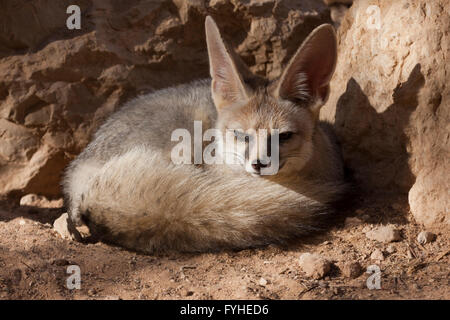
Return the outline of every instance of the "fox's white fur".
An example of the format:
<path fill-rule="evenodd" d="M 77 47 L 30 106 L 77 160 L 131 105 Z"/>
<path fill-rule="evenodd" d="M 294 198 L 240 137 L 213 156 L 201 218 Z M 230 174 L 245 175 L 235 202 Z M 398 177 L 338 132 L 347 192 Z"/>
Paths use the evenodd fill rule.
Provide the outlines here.
<path fill-rule="evenodd" d="M 94 237 L 132 249 L 148 253 L 172 250 L 195 252 L 228 248 L 242 248 L 289 241 L 316 229 L 321 216 L 333 212 L 333 203 L 340 200 L 346 191 L 340 155 L 326 124 L 320 123 L 317 118 L 318 110 L 328 96 L 328 83 L 334 70 L 336 45 L 335 35 L 330 26 L 321 26 L 308 38 L 293 58 L 280 80 L 271 84 L 257 79 L 244 80 L 222 41 L 215 23 L 208 16 L 206 27 L 212 79 L 166 89 L 135 99 L 111 116 L 96 133 L 93 140 L 68 168 L 63 183 L 66 203 L 71 219 L 77 224 L 86 224 Z M 237 171 L 226 165 L 176 165 L 171 162 L 170 153 L 174 144 L 170 141 L 170 133 L 179 127 L 192 131 L 193 120 L 201 120 L 204 128 L 233 129 L 278 129 L 293 132 L 292 137 L 280 147 L 280 172 L 273 176 L 254 176 L 259 172 L 247 172 L 252 166 L 247 163 Z M 318 61 L 322 52 L 330 52 Z"/>

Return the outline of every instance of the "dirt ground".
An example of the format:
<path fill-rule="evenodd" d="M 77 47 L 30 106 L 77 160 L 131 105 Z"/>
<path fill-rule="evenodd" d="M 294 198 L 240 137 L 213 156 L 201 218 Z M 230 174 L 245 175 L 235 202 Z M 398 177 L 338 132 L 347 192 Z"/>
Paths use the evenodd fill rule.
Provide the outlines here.
<path fill-rule="evenodd" d="M 146 256 L 101 243 L 87 244 L 62 239 L 52 228 L 53 221 L 63 212 L 62 201 L 54 201 L 38 206 L 21 206 L 7 202 L 0 202 L 0 299 L 450 299 L 450 241 L 448 235 L 438 233 L 435 241 L 422 245 L 417 242 L 416 237 L 423 229 L 411 220 L 407 205 L 400 199 L 392 199 L 385 195 L 356 200 L 357 206 L 344 214 L 358 219 L 348 219 L 324 233 L 287 248 L 272 246 L 235 252 L 196 254 L 174 254 L 163 256 Z M 299 256 L 304 252 L 317 253 L 334 263 L 331 272 L 321 280 L 308 278 L 299 266 Z M 382 243 L 366 238 L 365 232 L 381 224 L 391 224 L 402 232 L 402 241 Z M 370 274 L 366 273 L 366 267 L 376 264 L 381 268 L 381 289 L 368 290 L 366 281 Z M 79 265 L 81 273 L 81 288 L 69 290 L 66 286 L 68 265 Z M 358 262 L 362 267 L 362 273 L 355 278 L 346 277 L 341 270 L 345 262 Z M 378 248 L 385 254 L 383 260 L 371 260 L 371 254 Z"/>

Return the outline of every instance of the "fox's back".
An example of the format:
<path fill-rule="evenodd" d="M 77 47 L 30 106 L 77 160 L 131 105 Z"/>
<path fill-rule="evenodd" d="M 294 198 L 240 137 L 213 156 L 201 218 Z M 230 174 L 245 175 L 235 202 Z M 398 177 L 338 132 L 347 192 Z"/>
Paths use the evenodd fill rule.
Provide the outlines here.
<path fill-rule="evenodd" d="M 137 146 L 143 146 L 155 151 L 159 151 L 165 155 L 170 155 L 170 150 L 172 146 L 171 133 L 176 129 L 181 128 L 188 129 L 192 134 L 194 121 L 202 121 L 204 128 L 212 127 L 216 118 L 216 111 L 211 98 L 210 87 L 210 80 L 200 80 L 194 82 L 164 89 L 148 94 L 137 97 L 126 104 L 119 110 L 108 118 L 95 134 L 92 141 L 79 157 L 83 159 L 92 158 L 104 162 L 115 156 L 119 156 Z"/>

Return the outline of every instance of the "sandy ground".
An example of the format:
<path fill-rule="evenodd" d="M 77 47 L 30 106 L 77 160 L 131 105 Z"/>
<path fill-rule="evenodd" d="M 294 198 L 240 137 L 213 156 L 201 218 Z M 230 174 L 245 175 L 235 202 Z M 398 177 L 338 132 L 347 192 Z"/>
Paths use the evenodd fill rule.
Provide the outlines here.
<path fill-rule="evenodd" d="M 359 219 L 340 223 L 324 233 L 287 248 L 281 248 L 276 246 L 232 252 L 197 254 L 173 254 L 165 256 L 146 256 L 101 243 L 85 244 L 63 239 L 52 229 L 52 222 L 64 211 L 61 207 L 62 201 L 54 201 L 40 206 L 21 206 L 5 202 L 0 202 L 0 299 L 450 299 L 450 241 L 448 235 L 438 233 L 435 242 L 420 245 L 415 238 L 422 229 L 411 220 L 408 208 L 401 200 L 380 196 L 371 199 L 357 200 L 357 206 L 345 214 Z M 317 253 L 334 263 L 331 272 L 321 280 L 308 278 L 299 266 L 299 257 L 303 252 Z M 367 238 L 365 233 L 381 224 L 391 224 L 402 232 L 402 241 L 389 243 L 381 243 Z M 68 265 L 79 265 L 81 273 L 81 288 L 69 290 L 66 286 Z M 371 275 L 365 272 L 367 267 L 374 264 L 380 266 L 381 278 L 381 289 L 368 290 L 366 280 Z M 341 269 L 346 262 L 358 262 L 364 270 L 355 278 L 346 278 Z M 371 260 L 371 253 L 378 248 L 385 254 L 383 260 Z"/>

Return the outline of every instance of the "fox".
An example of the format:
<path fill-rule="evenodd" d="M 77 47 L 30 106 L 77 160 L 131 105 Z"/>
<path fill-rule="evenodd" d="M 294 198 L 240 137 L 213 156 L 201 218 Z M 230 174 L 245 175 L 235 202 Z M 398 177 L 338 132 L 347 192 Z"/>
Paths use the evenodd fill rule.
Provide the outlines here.
<path fill-rule="evenodd" d="M 321 228 L 322 221 L 336 213 L 336 204 L 345 197 L 348 189 L 340 148 L 330 124 L 319 120 L 319 111 L 328 98 L 331 78 L 337 62 L 337 42 L 334 28 L 328 24 L 321 25 L 312 31 L 292 57 L 279 78 L 270 81 L 249 71 L 223 40 L 215 21 L 209 15 L 205 21 L 206 42 L 210 69 L 210 78 L 170 87 L 139 96 L 128 102 L 106 120 L 95 133 L 92 140 L 66 169 L 62 183 L 65 203 L 70 219 L 75 226 L 88 228 L 83 236 L 147 254 L 171 252 L 207 252 L 223 250 L 238 250 L 274 244 L 285 244 L 313 233 Z M 270 135 L 278 131 L 278 166 L 275 174 L 262 175 L 262 171 L 270 164 L 261 160 L 255 148 L 270 149 L 268 140 L 257 142 L 258 146 L 250 147 L 246 137 L 243 150 L 232 149 L 226 143 L 214 150 L 218 157 L 233 156 L 240 160 L 235 164 L 175 164 L 171 157 L 174 144 L 170 134 L 178 128 L 185 128 L 192 134 L 194 121 L 200 121 L 204 130 L 213 128 L 223 133 L 231 131 L 236 139 L 241 139 L 243 133 L 263 129 Z"/>

